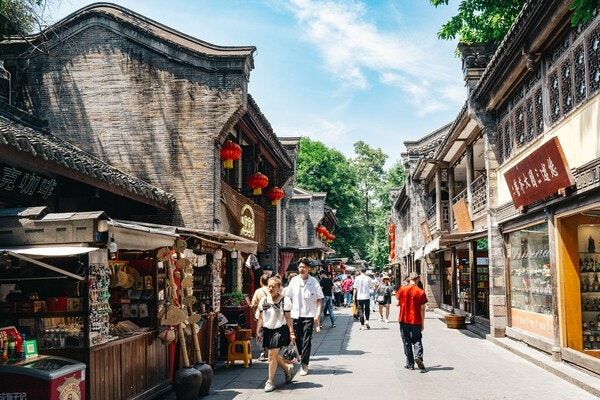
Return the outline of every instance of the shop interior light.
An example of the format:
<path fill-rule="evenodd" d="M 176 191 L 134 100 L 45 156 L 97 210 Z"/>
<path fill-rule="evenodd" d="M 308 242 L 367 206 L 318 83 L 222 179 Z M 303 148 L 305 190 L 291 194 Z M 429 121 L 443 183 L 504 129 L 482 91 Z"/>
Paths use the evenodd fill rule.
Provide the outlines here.
<path fill-rule="evenodd" d="M 223 254 L 221 249 L 216 249 L 213 255 L 214 260 L 215 259 L 220 259 L 218 260 L 222 259 L 222 256 Z"/>
<path fill-rule="evenodd" d="M 238 253 L 236 249 L 235 248 L 235 241 L 233 247 L 233 248 L 231 252 L 230 257 L 233 259 L 237 259 L 238 257 Z"/>

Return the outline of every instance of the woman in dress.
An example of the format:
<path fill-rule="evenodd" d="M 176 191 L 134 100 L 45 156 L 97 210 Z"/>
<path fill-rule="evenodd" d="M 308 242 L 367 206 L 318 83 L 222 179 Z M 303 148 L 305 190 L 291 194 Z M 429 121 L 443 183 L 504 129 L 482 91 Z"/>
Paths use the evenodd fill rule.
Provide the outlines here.
<path fill-rule="evenodd" d="M 261 300 L 258 307 L 260 313 L 257 325 L 257 330 L 256 341 L 262 340 L 263 346 L 268 349 L 268 378 L 265 385 L 265 392 L 272 392 L 275 388 L 274 380 L 278 365 L 284 370 L 286 384 L 292 380 L 292 375 L 293 365 L 285 363 L 279 353 L 280 348 L 289 344 L 291 340 L 295 340 L 293 324 L 290 314 L 292 307 L 292 303 L 289 297 L 285 296 L 281 293 L 281 280 L 277 277 L 270 277 L 267 283 L 268 295 Z"/>
<path fill-rule="evenodd" d="M 390 279 L 388 275 L 383 275 L 382 281 L 376 290 L 376 299 L 379 306 L 380 321 L 389 322 L 389 318 L 391 301 L 391 295 L 393 291 L 393 287 L 390 283 Z M 384 319 L 383 311 L 385 308 L 385 317 Z"/>

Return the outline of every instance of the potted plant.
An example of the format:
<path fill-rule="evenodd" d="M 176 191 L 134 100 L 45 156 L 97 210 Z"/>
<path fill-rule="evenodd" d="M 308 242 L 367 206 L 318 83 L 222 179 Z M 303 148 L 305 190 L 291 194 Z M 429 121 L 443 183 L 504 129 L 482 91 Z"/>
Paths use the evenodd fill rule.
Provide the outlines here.
<path fill-rule="evenodd" d="M 221 296 L 221 305 L 225 307 L 240 307 L 247 304 L 246 295 L 239 290 L 230 293 L 226 293 Z"/>

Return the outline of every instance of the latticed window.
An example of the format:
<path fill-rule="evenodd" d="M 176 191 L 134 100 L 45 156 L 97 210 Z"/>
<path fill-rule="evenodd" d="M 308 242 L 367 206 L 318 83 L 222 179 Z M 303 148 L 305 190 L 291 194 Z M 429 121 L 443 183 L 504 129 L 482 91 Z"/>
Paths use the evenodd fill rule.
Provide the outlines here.
<path fill-rule="evenodd" d="M 569 30 L 562 35 L 551 52 L 544 56 L 544 61 L 536 71 L 530 75 L 504 104 L 500 110 L 497 126 L 498 163 L 502 164 L 518 153 L 513 151 L 527 145 L 543 134 L 545 129 L 553 126 L 600 90 L 600 13 L 594 19 Z M 546 68 L 545 81 L 542 77 L 542 65 Z M 549 108 L 544 110 L 544 104 Z"/>

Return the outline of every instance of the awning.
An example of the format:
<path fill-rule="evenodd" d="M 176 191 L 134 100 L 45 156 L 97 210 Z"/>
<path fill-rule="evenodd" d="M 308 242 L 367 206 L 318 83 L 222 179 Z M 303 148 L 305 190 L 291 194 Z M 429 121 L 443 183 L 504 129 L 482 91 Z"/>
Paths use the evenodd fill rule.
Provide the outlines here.
<path fill-rule="evenodd" d="M 487 236 L 488 229 L 481 230 L 461 233 L 455 233 L 445 234 L 439 237 L 440 241 L 439 246 L 446 246 L 466 242 L 473 240 L 480 239 Z"/>
<path fill-rule="evenodd" d="M 218 244 L 223 248 L 229 251 L 237 250 L 249 254 L 256 254 L 257 250 L 258 242 L 227 232 L 205 230 L 201 229 L 177 228 L 177 232 L 181 234 L 197 237 L 198 239 Z"/>
<path fill-rule="evenodd" d="M 425 245 L 424 250 L 423 256 L 427 256 L 430 252 L 438 250 L 440 247 L 440 237 L 437 237 Z"/>
<path fill-rule="evenodd" d="M 92 247 L 59 246 L 50 246 L 48 247 L 21 247 L 7 248 L 0 249 L 0 252 L 5 252 L 10 255 L 49 270 L 51 270 L 65 276 L 82 281 L 86 278 L 54 266 L 35 259 L 30 257 L 36 256 L 41 257 L 52 257 L 69 256 L 88 253 L 99 249 L 98 248 Z"/>
<path fill-rule="evenodd" d="M 421 247 L 416 250 L 415 249 L 414 258 L 415 261 L 420 260 L 423 256 L 423 247 Z"/>
<path fill-rule="evenodd" d="M 119 249 L 147 251 L 163 247 L 171 247 L 179 236 L 175 231 L 176 227 L 168 227 L 160 228 L 150 227 L 143 224 L 129 221 L 108 220 L 106 221 L 99 221 L 99 230 L 104 229 L 100 226 L 106 223 L 105 231 L 108 231 L 109 240 L 113 237 Z"/>

